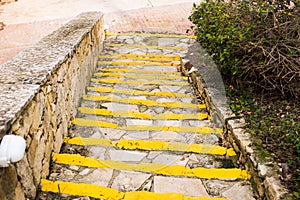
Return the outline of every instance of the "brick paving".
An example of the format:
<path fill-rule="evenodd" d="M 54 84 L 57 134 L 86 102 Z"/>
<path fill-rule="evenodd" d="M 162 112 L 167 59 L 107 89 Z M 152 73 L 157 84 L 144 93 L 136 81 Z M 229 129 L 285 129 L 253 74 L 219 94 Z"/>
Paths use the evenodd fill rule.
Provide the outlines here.
<path fill-rule="evenodd" d="M 118 32 L 152 32 L 169 33 L 186 34 L 186 30 L 193 24 L 187 19 L 190 14 L 192 6 L 192 3 L 181 3 L 179 4 L 171 5 L 137 9 L 136 10 L 122 11 L 105 14 L 105 22 L 109 27 L 109 31 Z M 21 51 L 26 48 L 31 46 L 41 39 L 61 26 L 71 19 L 59 19 L 43 21 L 38 21 L 29 23 L 6 25 L 2 31 L 0 31 L 0 65 L 11 59 Z"/>
<path fill-rule="evenodd" d="M 188 16 L 190 15 L 192 7 L 191 3 L 182 3 L 180 4 L 164 6 L 149 8 L 145 8 L 134 10 L 129 11 L 119 12 L 110 13 L 105 16 L 105 21 L 109 26 L 109 30 L 113 32 L 132 32 L 130 31 L 139 32 L 150 32 L 169 33 L 186 34 L 186 30 L 193 24 L 188 20 Z"/>
<path fill-rule="evenodd" d="M 68 20 L 64 19 L 57 20 L 53 20 L 36 22 L 30 23 L 18 24 L 6 25 L 2 31 L 0 31 L 0 65 L 10 60 L 20 52 L 26 48 L 30 47 L 36 43 L 44 37 L 63 25 Z"/>

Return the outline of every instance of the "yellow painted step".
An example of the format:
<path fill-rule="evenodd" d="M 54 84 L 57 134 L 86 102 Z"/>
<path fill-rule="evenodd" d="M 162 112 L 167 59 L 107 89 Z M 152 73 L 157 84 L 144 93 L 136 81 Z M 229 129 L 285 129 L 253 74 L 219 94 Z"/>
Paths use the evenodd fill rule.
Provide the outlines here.
<path fill-rule="evenodd" d="M 200 126 L 196 127 L 190 126 L 155 126 L 139 125 L 119 126 L 118 124 L 102 121 L 85 119 L 81 118 L 73 118 L 72 123 L 79 126 L 96 127 L 110 128 L 117 129 L 132 131 L 132 130 L 145 131 L 163 131 L 184 132 L 190 133 L 205 134 L 221 134 L 223 133 L 223 129 L 219 128 L 214 129 L 209 127 L 204 127 Z"/>
<path fill-rule="evenodd" d="M 168 62 L 177 61 L 181 61 L 181 57 L 179 56 L 166 55 L 154 54 L 107 54 L 103 55 L 100 55 L 99 58 L 102 59 L 112 59 L 117 60 L 115 59 L 122 60 L 138 60 L 151 61 Z"/>
<path fill-rule="evenodd" d="M 170 92 L 159 91 L 157 92 L 151 92 L 138 90 L 126 89 L 116 89 L 108 87 L 87 87 L 87 90 L 90 91 L 94 91 L 104 93 L 113 93 L 120 94 L 135 95 L 139 95 L 154 96 L 167 97 L 186 98 L 193 98 L 193 95 L 189 94 L 178 93 Z"/>
<path fill-rule="evenodd" d="M 107 116 L 119 117 L 136 118 L 142 119 L 159 120 L 188 120 L 186 119 L 202 120 L 206 119 L 209 117 L 207 113 L 201 113 L 181 114 L 167 113 L 159 114 L 141 113 L 141 112 L 126 110 L 119 110 L 113 111 L 106 109 L 98 109 L 86 107 L 79 107 L 78 109 L 81 113 L 88 114 L 98 115 Z"/>
<path fill-rule="evenodd" d="M 42 179 L 41 182 L 41 190 L 45 192 L 61 193 L 64 194 L 76 196 L 87 196 L 107 200 L 228 200 L 225 198 L 218 198 L 198 197 L 194 197 L 184 196 L 178 193 L 156 193 L 143 191 L 123 192 L 119 192 L 118 190 L 101 186 L 90 184 L 81 183 L 77 183 L 58 181 L 53 181 Z"/>
<path fill-rule="evenodd" d="M 137 85 L 167 85 L 184 86 L 188 86 L 189 84 L 188 82 L 184 82 L 170 81 L 156 81 L 155 78 L 153 82 L 153 80 L 143 80 L 139 79 L 135 80 L 130 80 L 112 79 L 98 79 L 92 78 L 91 81 L 94 82 L 102 83 L 117 84 Z"/>
<path fill-rule="evenodd" d="M 154 49 L 167 50 L 171 50 L 184 51 L 188 49 L 186 47 L 182 47 L 166 46 L 150 46 L 146 45 L 132 44 L 123 44 L 107 43 L 109 44 L 105 44 L 109 47 L 120 47 L 135 48 L 139 48 Z"/>
<path fill-rule="evenodd" d="M 98 61 L 98 65 L 115 65 L 132 66 L 180 66 L 180 63 L 172 63 L 156 62 L 146 61 L 138 62 L 134 62 L 118 61 Z"/>
<path fill-rule="evenodd" d="M 97 71 L 110 72 L 124 72 L 133 73 L 146 74 L 150 74 L 167 75 L 175 75 L 182 76 L 182 73 L 180 72 L 165 71 L 149 70 L 138 69 L 126 68 L 104 68 L 100 67 L 102 68 L 97 68 Z"/>
<path fill-rule="evenodd" d="M 83 95 L 83 97 L 81 97 L 85 100 L 96 101 L 104 101 L 121 103 L 128 104 L 132 104 L 150 106 L 156 106 L 172 108 L 192 108 L 196 109 L 200 108 L 201 109 L 205 109 L 207 105 L 203 104 L 196 104 L 181 102 L 159 102 L 152 100 L 137 99 L 131 98 L 120 98 L 104 96 L 97 96 L 87 95 Z"/>
<path fill-rule="evenodd" d="M 155 140 L 130 140 L 122 139 L 115 142 L 111 140 L 107 139 L 99 138 L 87 138 L 76 137 L 72 138 L 65 138 L 64 142 L 69 144 L 85 146 L 96 146 L 94 145 L 103 146 L 108 146 L 115 147 L 120 149 L 141 150 L 171 151 L 178 152 L 184 152 L 202 154 L 221 155 L 232 156 L 236 155 L 233 149 L 214 145 L 190 144 L 179 142 L 170 142 Z"/>
<path fill-rule="evenodd" d="M 159 37 L 176 38 L 185 38 L 196 39 L 196 36 L 183 35 L 175 34 L 163 34 L 147 33 L 120 33 L 106 32 L 106 36 L 134 36 L 151 37 Z"/>
<path fill-rule="evenodd" d="M 117 161 L 109 160 L 104 160 L 87 157 L 82 156 L 78 154 L 60 154 L 54 153 L 52 158 L 53 162 L 59 164 L 74 165 L 95 168 L 107 168 L 119 170 L 133 171 L 151 173 L 161 175 L 171 176 L 192 177 L 202 178 L 209 179 L 249 179 L 250 177 L 249 173 L 245 170 L 234 168 L 224 169 L 226 168 L 190 168 L 179 165 L 172 165 L 170 166 L 162 164 L 150 163 L 140 163 L 136 164 Z"/>
<path fill-rule="evenodd" d="M 166 76 L 160 76 L 154 75 L 156 76 L 149 75 L 145 75 L 129 74 L 111 73 L 107 73 L 107 72 L 105 73 L 94 73 L 94 76 L 109 77 L 125 78 L 136 79 L 154 80 L 177 80 L 175 81 L 182 80 L 188 80 L 188 77 L 186 77 L 180 76 L 182 77 L 170 75 Z"/>

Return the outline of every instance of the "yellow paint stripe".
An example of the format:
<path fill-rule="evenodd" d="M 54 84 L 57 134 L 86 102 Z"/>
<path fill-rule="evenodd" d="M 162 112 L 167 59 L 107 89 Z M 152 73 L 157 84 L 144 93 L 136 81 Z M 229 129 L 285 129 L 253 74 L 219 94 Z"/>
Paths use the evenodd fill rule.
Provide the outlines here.
<path fill-rule="evenodd" d="M 76 196 L 87 196 L 100 199 L 111 200 L 228 200 L 225 198 L 220 198 L 198 197 L 194 197 L 184 196 L 178 193 L 156 193 L 144 191 L 120 192 L 118 190 L 102 186 L 95 185 L 91 184 L 81 183 L 66 182 L 60 181 L 52 181 L 44 179 L 41 179 L 41 190 L 45 192 L 61 193 L 64 194 Z"/>
<path fill-rule="evenodd" d="M 119 191 L 114 189 L 96 185 L 90 184 L 77 183 L 65 182 L 57 181 L 53 182 L 48 180 L 42 179 L 41 182 L 41 190 L 45 192 L 51 192 L 67 194 L 73 195 L 84 196 L 88 196 L 96 198 L 107 199 L 117 200 L 118 199 L 123 199 L 124 195 L 124 193 L 120 192 Z"/>
<path fill-rule="evenodd" d="M 179 98 L 193 98 L 193 95 L 189 94 L 177 93 L 160 91 L 156 92 L 152 92 L 136 90 L 126 89 L 117 89 L 105 87 L 87 87 L 87 90 L 92 91 L 100 92 L 105 93 L 113 93 L 120 94 L 137 95 L 156 96 L 176 97 Z"/>
<path fill-rule="evenodd" d="M 161 151 L 162 150 L 167 151 L 184 152 L 202 154 L 222 155 L 231 156 L 235 156 L 236 154 L 232 148 L 227 148 L 219 146 L 213 145 L 190 144 L 178 142 L 170 142 L 155 140 L 130 140 L 122 139 L 116 142 L 108 139 L 96 138 L 87 138 L 76 137 L 72 138 L 65 138 L 64 142 L 69 144 L 85 146 L 95 146 L 97 145 L 102 146 L 106 146 L 115 147 L 120 149 L 141 150 L 157 150 Z"/>
<path fill-rule="evenodd" d="M 167 62 L 176 61 L 181 61 L 181 57 L 179 56 L 175 56 L 154 54 L 107 54 L 103 55 L 100 55 L 99 58 L 104 59 L 123 59 L 138 60 L 155 61 Z"/>
<path fill-rule="evenodd" d="M 171 75 L 165 76 L 158 76 L 144 75 L 126 74 L 108 73 L 95 73 L 94 76 L 110 77 L 125 78 L 139 79 L 152 80 L 188 80 L 188 77 L 180 76 Z"/>
<path fill-rule="evenodd" d="M 144 33 L 120 33 L 106 32 L 106 36 L 135 36 L 152 37 L 159 37 L 176 38 L 185 38 L 196 39 L 196 36 L 183 35 L 173 34 L 160 34 Z"/>
<path fill-rule="evenodd" d="M 118 84 L 141 85 L 173 85 L 184 86 L 188 86 L 189 84 L 188 82 L 184 82 L 168 81 L 153 81 L 139 80 L 141 79 L 135 80 L 129 80 L 111 79 L 98 79 L 92 78 L 91 81 L 94 82 L 105 83 L 114 84 Z"/>
<path fill-rule="evenodd" d="M 128 125 L 130 126 L 122 127 L 121 128 L 121 129 L 126 130 L 139 130 L 144 131 L 142 130 L 148 131 L 146 130 L 153 131 L 165 131 L 182 132 L 198 133 L 203 134 L 222 134 L 223 130 L 221 129 L 214 129 L 207 127 L 199 127 L 175 126 L 153 126 L 135 125 Z"/>
<path fill-rule="evenodd" d="M 150 46 L 146 45 L 130 44 L 120 44 L 108 43 L 110 44 L 105 44 L 109 47 L 120 47 L 137 48 L 141 48 L 152 49 L 169 50 L 173 50 L 184 51 L 188 49 L 186 47 L 182 47 L 166 46 Z"/>
<path fill-rule="evenodd" d="M 223 133 L 223 129 L 219 128 L 214 129 L 209 127 L 201 126 L 196 126 L 198 127 L 192 126 L 155 126 L 139 125 L 119 126 L 118 125 L 118 124 L 95 120 L 91 120 L 80 118 L 74 118 L 72 121 L 73 124 L 80 126 L 86 126 L 97 127 L 110 128 L 124 130 L 132 130 L 137 131 L 135 130 L 144 131 L 163 131 L 184 132 L 192 133 L 205 134 L 221 134 Z"/>
<path fill-rule="evenodd" d="M 98 61 L 98 64 L 101 65 L 116 65 L 133 66 L 150 66 L 148 65 L 153 66 L 180 66 L 180 63 L 171 63 L 155 62 L 146 61 L 138 62 L 134 62 L 118 61 Z"/>
<path fill-rule="evenodd" d="M 159 102 L 152 100 L 137 99 L 131 98 L 120 98 L 104 96 L 97 96 L 87 95 L 83 95 L 83 97 L 81 97 L 85 100 L 96 101 L 105 101 L 122 103 L 127 104 L 133 104 L 151 106 L 156 106 L 172 108 L 193 108 L 197 109 L 198 108 L 203 109 L 207 108 L 205 104 L 196 104 L 181 102 Z"/>
<path fill-rule="evenodd" d="M 107 109 L 100 109 L 84 107 L 79 107 L 78 109 L 81 113 L 88 114 L 98 115 L 109 116 L 117 117 L 138 118 L 142 119 L 159 120 L 185 120 L 192 119 L 199 120 L 203 120 L 208 118 L 208 114 L 206 113 L 201 113 L 181 114 L 167 113 L 159 114 L 155 114 L 143 113 L 134 111 L 126 110 L 121 110 L 111 111 Z"/>
<path fill-rule="evenodd" d="M 174 176 L 179 176 L 192 177 L 212 179 L 212 178 L 227 179 L 238 179 L 236 178 L 245 179 L 249 179 L 250 177 L 249 173 L 245 170 L 234 168 L 225 169 L 223 168 L 190 168 L 179 165 L 174 165 L 170 166 L 162 164 L 150 163 L 143 163 L 143 162 L 136 164 L 110 160 L 104 160 L 87 157 L 82 156 L 78 154 L 60 154 L 54 153 L 52 158 L 54 163 L 63 164 L 82 166 L 96 168 L 109 168 L 119 170 L 136 171 L 141 172 L 152 173 L 161 175 Z"/>
<path fill-rule="evenodd" d="M 175 75 L 182 76 L 182 73 L 180 72 L 175 72 L 165 71 L 167 72 L 152 70 L 135 69 L 125 68 L 97 68 L 98 71 L 109 72 L 120 72 L 118 73 L 125 72 L 132 73 L 149 74 L 156 74 L 171 75 Z"/>
<path fill-rule="evenodd" d="M 117 124 L 113 123 L 105 122 L 103 121 L 89 120 L 84 119 L 80 118 L 74 118 L 72 121 L 72 123 L 80 126 L 95 126 L 107 128 L 112 128 L 116 129 L 120 127 Z"/>

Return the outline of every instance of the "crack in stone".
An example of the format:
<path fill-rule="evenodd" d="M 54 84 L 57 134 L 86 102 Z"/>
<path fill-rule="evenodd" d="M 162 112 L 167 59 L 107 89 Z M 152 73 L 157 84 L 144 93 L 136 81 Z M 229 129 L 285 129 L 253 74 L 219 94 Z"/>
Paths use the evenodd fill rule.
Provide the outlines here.
<path fill-rule="evenodd" d="M 137 191 L 153 191 L 153 190 L 154 174 L 152 174 L 149 178 L 144 181 L 138 189 L 135 190 Z M 150 186 L 148 189 L 147 186 L 149 183 L 150 185 Z"/>

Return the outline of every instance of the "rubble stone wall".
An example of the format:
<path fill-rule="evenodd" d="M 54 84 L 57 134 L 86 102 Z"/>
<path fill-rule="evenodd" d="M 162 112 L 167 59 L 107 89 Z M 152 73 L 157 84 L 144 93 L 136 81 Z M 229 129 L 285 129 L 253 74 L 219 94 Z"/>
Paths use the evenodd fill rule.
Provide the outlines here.
<path fill-rule="evenodd" d="M 58 153 L 71 125 L 71 120 L 76 114 L 76 108 L 95 67 L 99 52 L 101 51 L 104 38 L 103 21 L 103 17 L 102 13 L 96 12 L 87 12 L 78 16 L 53 33 L 47 36 L 34 46 L 20 53 L 12 60 L 0 66 L 0 100 L 1 104 L 0 113 L 0 138 L 7 134 L 13 134 L 22 136 L 26 141 L 26 153 L 23 159 L 19 162 L 15 164 L 11 164 L 9 168 L 0 168 L 0 199 L 15 199 L 19 200 L 26 199 L 34 199 L 40 183 L 40 178 L 45 178 L 49 173 L 49 167 L 51 160 L 51 154 L 54 152 Z"/>

